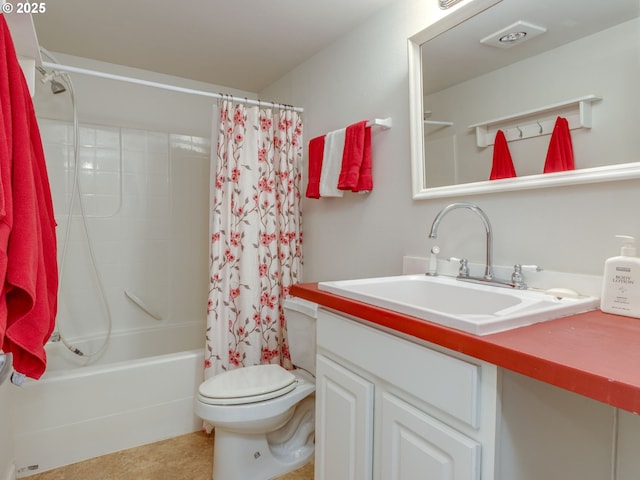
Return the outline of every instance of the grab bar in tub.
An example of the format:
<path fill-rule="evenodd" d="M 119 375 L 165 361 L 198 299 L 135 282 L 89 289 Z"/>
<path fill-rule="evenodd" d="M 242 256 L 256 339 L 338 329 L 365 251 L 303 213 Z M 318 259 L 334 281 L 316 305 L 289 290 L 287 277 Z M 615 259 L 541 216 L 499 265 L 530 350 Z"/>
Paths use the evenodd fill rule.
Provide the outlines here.
<path fill-rule="evenodd" d="M 151 309 L 142 299 L 126 290 L 124 292 L 125 296 L 131 300 L 135 305 L 147 314 L 158 321 L 162 321 L 162 316 L 158 313 Z"/>

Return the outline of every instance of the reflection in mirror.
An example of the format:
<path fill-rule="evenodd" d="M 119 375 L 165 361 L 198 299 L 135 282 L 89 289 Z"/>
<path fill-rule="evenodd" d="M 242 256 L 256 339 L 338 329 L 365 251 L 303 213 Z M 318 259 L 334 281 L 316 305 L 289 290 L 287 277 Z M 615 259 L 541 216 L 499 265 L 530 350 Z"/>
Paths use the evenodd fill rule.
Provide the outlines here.
<path fill-rule="evenodd" d="M 425 198 L 599 181 L 640 176 L 640 96 L 638 92 L 640 77 L 640 2 L 636 0 L 612 0 L 605 2 L 585 2 L 581 0 L 474 0 L 410 39 L 413 198 Z M 549 174 L 542 173 L 556 117 L 568 118 L 576 170 Z M 489 181 L 493 156 L 493 141 L 498 130 L 505 133 L 517 178 Z M 498 39 L 513 32 L 517 40 L 504 44 Z M 525 38 L 518 38 L 517 32 L 526 32 Z"/>

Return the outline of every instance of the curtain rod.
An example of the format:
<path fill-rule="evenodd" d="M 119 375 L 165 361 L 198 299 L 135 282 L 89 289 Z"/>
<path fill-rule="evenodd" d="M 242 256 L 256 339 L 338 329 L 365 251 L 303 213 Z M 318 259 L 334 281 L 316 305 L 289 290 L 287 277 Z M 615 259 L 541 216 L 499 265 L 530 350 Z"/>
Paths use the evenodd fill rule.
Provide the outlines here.
<path fill-rule="evenodd" d="M 173 85 L 150 81 L 119 75 L 55 63 L 47 62 L 42 62 L 43 67 L 63 72 L 76 73 L 108 79 L 122 81 L 135 84 L 179 92 L 188 94 L 204 96 L 219 99 L 229 99 L 251 105 L 268 107 L 287 108 L 300 113 L 305 110 L 301 107 L 292 107 L 287 105 L 250 99 L 244 97 L 240 97 L 175 86 Z"/>

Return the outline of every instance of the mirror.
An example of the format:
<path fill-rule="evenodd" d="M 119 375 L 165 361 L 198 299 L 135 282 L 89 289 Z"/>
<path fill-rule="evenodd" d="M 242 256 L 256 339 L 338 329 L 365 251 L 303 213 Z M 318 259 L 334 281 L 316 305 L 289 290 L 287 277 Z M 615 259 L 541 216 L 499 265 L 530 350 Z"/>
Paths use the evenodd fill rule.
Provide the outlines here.
<path fill-rule="evenodd" d="M 475 0 L 458 7 L 442 19 L 409 39 L 411 153 L 413 199 L 419 199 L 545 187 L 640 177 L 640 94 L 637 89 L 640 84 L 640 2 L 636 0 L 610 0 L 606 2 L 586 2 L 578 0 Z M 542 174 L 555 119 L 560 116 L 569 120 L 576 170 Z M 498 129 L 505 133 L 517 177 L 489 181 L 493 156 L 493 140 Z M 497 38 L 513 31 L 527 30 L 527 36 L 507 48 L 498 46 Z"/>

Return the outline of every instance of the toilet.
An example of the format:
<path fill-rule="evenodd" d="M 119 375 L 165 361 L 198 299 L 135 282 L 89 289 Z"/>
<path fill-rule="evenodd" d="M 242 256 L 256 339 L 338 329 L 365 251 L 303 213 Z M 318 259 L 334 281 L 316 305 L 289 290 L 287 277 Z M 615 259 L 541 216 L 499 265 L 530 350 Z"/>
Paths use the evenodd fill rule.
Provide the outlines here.
<path fill-rule="evenodd" d="M 213 479 L 218 480 L 268 480 L 301 467 L 312 460 L 314 451 L 315 413 L 315 361 L 316 347 L 315 328 L 317 305 L 302 299 L 289 298 L 284 301 L 284 308 L 291 359 L 295 369 L 290 371 L 273 364 L 251 366 L 227 371 L 207 380 L 200 385 L 195 403 L 195 413 L 202 419 L 215 427 Z"/>

